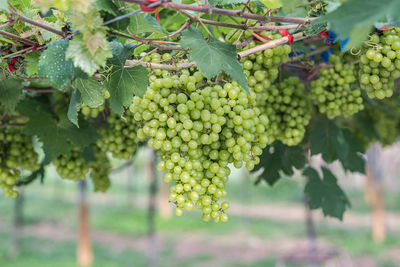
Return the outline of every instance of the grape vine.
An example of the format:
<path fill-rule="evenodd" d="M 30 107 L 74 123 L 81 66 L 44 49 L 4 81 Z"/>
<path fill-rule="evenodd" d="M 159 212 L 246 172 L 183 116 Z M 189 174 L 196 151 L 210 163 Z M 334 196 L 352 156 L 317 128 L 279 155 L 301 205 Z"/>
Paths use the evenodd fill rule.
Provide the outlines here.
<path fill-rule="evenodd" d="M 10 0 L 0 2 L 0 184 L 4 197 L 17 197 L 19 186 L 30 184 L 23 179 L 52 163 L 62 178 L 74 180 L 92 179 L 95 191 L 105 192 L 111 185 L 112 158 L 129 160 L 143 144 L 155 150 L 160 160 L 157 167 L 170 187 L 169 199 L 179 217 L 186 211 L 201 210 L 203 221 L 227 222 L 229 206 L 226 187 L 232 168 L 245 168 L 270 184 L 275 183 L 283 174 L 293 175 L 293 168 L 301 169 L 310 182 L 331 175 L 324 168 L 324 177 L 317 177 L 311 167 L 306 168 L 307 155 L 321 154 L 326 162 L 340 161 L 346 171 L 365 172 L 362 146 L 377 141 L 387 145 L 393 143 L 399 135 L 398 94 L 396 79 L 400 77 L 400 29 L 391 24 L 399 19 L 400 4 L 395 3 L 388 9 L 377 8 L 368 0 L 360 7 L 352 0 L 336 4 L 332 1 L 215 1 L 178 3 L 169 1 L 128 0 L 64 1 L 33 1 Z M 335 200 L 335 213 L 321 202 L 309 203 L 314 208 L 321 207 L 325 214 L 340 218 L 348 204 L 343 190 L 334 190 L 329 201 Z M 321 190 L 304 190 L 311 201 L 325 198 Z M 294 17 L 289 14 L 298 14 L 304 17 Z M 37 152 L 43 156 L 40 162 Z"/>

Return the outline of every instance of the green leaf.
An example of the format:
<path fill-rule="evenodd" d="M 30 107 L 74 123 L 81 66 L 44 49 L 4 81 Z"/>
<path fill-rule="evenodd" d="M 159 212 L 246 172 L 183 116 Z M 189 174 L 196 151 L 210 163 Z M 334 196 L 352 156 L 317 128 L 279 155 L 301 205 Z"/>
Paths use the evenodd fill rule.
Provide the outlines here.
<path fill-rule="evenodd" d="M 1 79 L 0 80 L 0 103 L 5 106 L 8 110 L 14 111 L 17 104 L 19 102 L 22 91 L 23 85 L 23 80 L 18 79 L 14 78 L 9 78 L 3 79 L 5 78 Z"/>
<path fill-rule="evenodd" d="M 83 39 L 82 35 L 74 36 L 74 39 L 70 41 L 68 48 L 66 52 L 66 57 L 73 59 L 73 65 L 79 68 L 87 74 L 91 76 L 98 70 L 102 67 L 104 67 L 108 58 L 112 57 L 112 52 L 108 42 L 105 42 L 105 45 L 97 48 L 95 54 L 92 54 L 86 46 Z"/>
<path fill-rule="evenodd" d="M 29 117 L 29 121 L 24 126 L 23 132 L 27 134 L 37 136 L 43 144 L 43 148 L 45 155 L 45 162 L 48 163 L 53 159 L 62 154 L 69 154 L 70 150 L 70 146 L 68 142 L 65 138 L 59 126 L 58 128 L 57 122 L 49 111 L 43 109 L 43 104 L 36 101 L 30 100 L 32 101 L 24 101 L 18 106 L 18 110 L 20 113 Z"/>
<path fill-rule="evenodd" d="M 78 90 L 74 90 L 71 96 L 68 110 L 67 115 L 68 119 L 74 124 L 78 127 L 79 127 L 78 122 L 78 113 L 81 107 L 82 102 L 81 98 L 80 93 Z"/>
<path fill-rule="evenodd" d="M 287 14 L 292 13 L 292 12 L 303 4 L 307 3 L 309 1 L 305 0 L 280 0 L 282 7 L 283 10 L 285 14 Z M 305 7 L 300 7 L 303 8 Z"/>
<path fill-rule="evenodd" d="M 44 108 L 45 104 L 34 100 L 25 100 L 18 105 L 18 110 L 20 113 L 29 117 L 29 121 L 25 125 L 23 131 L 27 134 L 37 136 L 43 144 L 43 148 L 45 155 L 45 163 L 49 163 L 53 159 L 62 154 L 69 154 L 70 150 L 70 142 L 82 148 L 83 148 L 91 144 L 100 138 L 95 129 L 83 121 L 79 129 L 70 122 L 65 114 L 58 119 L 57 121 L 50 111 Z"/>
<path fill-rule="evenodd" d="M 282 7 L 282 3 L 281 0 L 260 0 L 260 2 L 264 4 L 267 8 L 269 8 L 273 9 Z"/>
<path fill-rule="evenodd" d="M 378 140 L 380 139 L 379 135 L 374 126 L 372 119 L 368 116 L 366 112 L 360 112 L 355 115 L 355 119 L 357 127 L 360 131 L 362 135 L 366 137 L 370 140 Z"/>
<path fill-rule="evenodd" d="M 118 16 L 118 9 L 117 7 L 112 1 L 108 0 L 97 0 L 95 4 L 96 4 L 96 6 L 99 11 L 103 11 L 115 16 Z"/>
<path fill-rule="evenodd" d="M 38 74 L 40 52 L 36 51 L 37 52 L 30 53 L 25 56 L 26 67 L 26 71 L 28 75 L 32 76 Z"/>
<path fill-rule="evenodd" d="M 112 51 L 113 57 L 107 61 L 113 65 L 122 66 L 124 65 L 126 60 L 128 59 L 129 55 L 137 46 L 136 44 L 128 43 L 124 45 L 122 45 L 119 41 L 113 40 L 110 44 Z"/>
<path fill-rule="evenodd" d="M 257 183 L 261 181 L 261 179 L 266 181 L 268 184 L 272 185 L 276 182 L 281 178 L 280 172 L 284 173 L 285 175 L 289 176 L 293 175 L 293 168 L 302 169 L 305 165 L 307 161 L 305 154 L 302 148 L 298 146 L 287 146 L 283 144 L 279 141 L 277 141 L 272 145 L 268 146 L 260 157 L 260 163 L 254 168 L 253 173 L 264 167 L 264 172 L 258 177 Z"/>
<path fill-rule="evenodd" d="M 73 87 L 77 89 L 80 93 L 81 98 L 83 103 L 90 107 L 91 108 L 95 108 L 103 104 L 104 102 L 104 96 L 102 90 L 103 92 L 104 87 L 101 83 L 92 78 L 85 79 L 77 78 L 73 83 Z"/>
<path fill-rule="evenodd" d="M 7 0 L 0 0 L 0 10 L 8 10 L 8 5 Z"/>
<path fill-rule="evenodd" d="M 70 122 L 66 116 L 60 116 L 60 119 L 58 125 L 62 130 L 64 137 L 70 141 L 76 146 L 81 147 L 79 148 L 84 148 L 92 144 L 96 141 L 102 137 L 98 134 L 94 127 L 91 126 L 88 122 L 83 120 L 80 124 L 80 127 L 78 128 Z"/>
<path fill-rule="evenodd" d="M 344 155 L 340 154 L 340 160 L 344 169 L 353 172 L 358 172 L 364 174 L 365 172 L 365 161 L 362 154 L 365 152 L 363 146 L 361 142 L 357 137 L 352 134 L 350 130 L 344 128 L 343 132 L 346 142 L 349 147 L 349 152 Z"/>
<path fill-rule="evenodd" d="M 357 138 L 347 129 L 343 130 L 339 128 L 336 124 L 331 121 L 324 118 L 319 118 L 312 124 L 310 135 L 310 142 L 311 154 L 314 155 L 321 153 L 323 159 L 327 162 L 332 162 L 339 159 L 345 169 L 349 171 L 364 173 L 365 171 L 365 163 L 362 154 L 364 151 L 363 147 L 359 139 Z"/>
<path fill-rule="evenodd" d="M 320 117 L 314 123 L 311 128 L 310 137 L 310 146 L 312 155 L 321 154 L 323 159 L 327 162 L 332 162 L 338 159 L 341 154 L 343 158 L 348 152 L 348 147 L 344 136 L 342 131 L 336 124 L 331 121 L 324 118 Z"/>
<path fill-rule="evenodd" d="M 66 90 L 69 86 L 73 77 L 74 71 L 73 61 L 69 59 L 66 59 L 66 52 L 68 45 L 69 41 L 61 39 L 56 41 L 49 44 L 47 49 L 41 55 L 39 61 L 38 72 L 39 76 L 46 77 L 53 86 L 58 89 L 62 90 Z"/>
<path fill-rule="evenodd" d="M 397 21 L 400 17 L 400 1 L 396 0 L 381 0 L 377 1 L 373 0 L 348 0 L 339 7 L 320 19 L 320 20 L 329 22 L 330 28 L 338 34 L 339 39 L 351 38 L 348 47 L 352 47 L 360 45 L 367 37 L 372 28 L 374 23 L 378 21 L 390 18 Z"/>
<path fill-rule="evenodd" d="M 214 77 L 223 70 L 233 79 L 237 81 L 244 90 L 249 93 L 249 89 L 247 79 L 240 64 L 237 59 L 237 54 L 236 47 L 231 44 L 221 42 L 210 35 L 208 42 L 204 39 L 200 30 L 190 26 L 182 35 L 181 43 L 183 48 L 190 49 L 189 55 L 189 59 L 195 62 L 200 70 L 210 79 Z"/>
<path fill-rule="evenodd" d="M 141 97 L 145 94 L 148 84 L 148 73 L 147 69 L 142 66 L 138 66 L 131 68 L 127 68 L 116 66 L 114 66 L 111 74 L 109 78 L 107 83 L 107 87 L 110 93 L 110 104 L 113 111 L 119 114 L 122 114 L 124 110 L 123 107 L 128 107 L 132 102 L 132 97 L 135 95 Z"/>
<path fill-rule="evenodd" d="M 308 196 L 309 204 L 311 209 L 316 209 L 321 208 L 325 216 L 329 216 L 337 218 L 341 220 L 345 211 L 347 207 L 350 207 L 350 203 L 347 197 L 343 191 L 337 183 L 336 177 L 326 168 L 322 168 L 323 178 L 321 179 L 319 175 L 315 169 L 309 167 L 302 172 L 304 176 L 308 177 L 308 181 L 305 187 L 304 193 Z"/>
<path fill-rule="evenodd" d="M 155 18 L 149 15 L 144 15 L 140 13 L 133 16 L 131 16 L 130 23 L 128 27 L 128 32 L 132 34 L 151 33 L 156 32 L 160 33 L 164 33 L 164 31 L 161 27 L 157 22 Z"/>

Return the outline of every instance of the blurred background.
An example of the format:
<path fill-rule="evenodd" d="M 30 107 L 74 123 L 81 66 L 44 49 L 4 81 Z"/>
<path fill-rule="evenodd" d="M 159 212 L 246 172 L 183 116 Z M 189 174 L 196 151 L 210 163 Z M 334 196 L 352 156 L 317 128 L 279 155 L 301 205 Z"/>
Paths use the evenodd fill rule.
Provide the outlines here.
<path fill-rule="evenodd" d="M 367 267 L 374 266 L 392 267 L 400 265 L 400 144 L 383 149 L 375 145 L 368 151 L 369 165 L 367 176 L 344 173 L 339 164 L 326 165 L 337 175 L 353 206 L 345 214 L 343 221 L 323 217 L 321 211 L 310 211 L 306 209 L 303 191 L 305 181 L 298 173 L 291 177 L 284 177 L 272 188 L 264 183 L 254 185 L 255 177 L 242 170 L 234 170 L 227 186 L 231 206 L 228 211 L 230 218 L 228 223 L 204 223 L 201 219 L 201 214 L 197 212 L 184 213 L 183 217 L 176 217 L 168 199 L 168 186 L 163 183 L 161 175 L 154 171 L 151 151 L 143 149 L 129 162 L 115 161 L 111 189 L 105 194 L 93 192 L 93 186 L 89 183 L 77 183 L 61 179 L 52 167 L 48 168 L 42 184 L 38 181 L 24 189 L 18 199 L 0 199 L 0 267 L 37 267 L 102 266 L 106 267 L 119 266 L 195 266 L 357 266 Z M 323 164 L 317 156 L 311 160 L 316 165 Z"/>

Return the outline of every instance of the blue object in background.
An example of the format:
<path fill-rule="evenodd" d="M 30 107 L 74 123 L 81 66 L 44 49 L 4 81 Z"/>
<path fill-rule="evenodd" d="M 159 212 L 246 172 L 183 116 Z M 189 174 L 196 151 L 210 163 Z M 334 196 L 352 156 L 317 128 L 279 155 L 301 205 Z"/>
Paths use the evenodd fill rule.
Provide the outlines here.
<path fill-rule="evenodd" d="M 329 36 L 326 40 L 327 45 L 328 44 L 332 44 L 336 43 L 337 39 L 337 34 L 332 31 L 328 31 Z"/>
<path fill-rule="evenodd" d="M 331 54 L 332 56 L 333 52 L 333 47 L 332 49 L 322 52 L 321 57 L 322 55 L 322 61 L 326 63 L 329 63 L 329 58 Z"/>
<path fill-rule="evenodd" d="M 349 42 L 349 38 L 347 38 L 343 40 L 340 40 L 340 49 L 341 51 L 345 51 L 347 49 L 345 48 L 348 42 Z"/>

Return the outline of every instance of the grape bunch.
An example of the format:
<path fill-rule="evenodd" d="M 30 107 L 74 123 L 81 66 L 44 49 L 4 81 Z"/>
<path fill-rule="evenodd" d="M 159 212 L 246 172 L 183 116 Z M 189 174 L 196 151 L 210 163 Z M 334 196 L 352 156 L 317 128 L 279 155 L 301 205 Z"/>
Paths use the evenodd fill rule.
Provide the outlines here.
<path fill-rule="evenodd" d="M 89 167 L 91 168 L 90 175 L 92 181 L 94 185 L 94 191 L 97 192 L 106 192 L 111 185 L 111 182 L 109 177 L 112 167 L 109 159 L 107 156 L 107 154 L 102 151 L 97 147 L 95 147 L 94 150 L 94 154 L 95 160 L 88 163 Z"/>
<path fill-rule="evenodd" d="M 263 114 L 265 114 L 269 120 L 269 131 L 273 138 L 281 140 L 285 144 L 291 146 L 295 145 L 301 142 L 303 138 L 308 124 L 311 118 L 311 111 L 305 91 L 305 85 L 296 77 L 289 77 L 281 82 L 264 89 L 264 92 L 259 94 L 258 99 L 264 108 Z"/>
<path fill-rule="evenodd" d="M 52 161 L 53 164 L 56 168 L 57 173 L 63 178 L 66 179 L 77 181 L 86 179 L 86 176 L 89 171 L 89 167 L 83 156 L 81 149 L 75 146 L 71 145 L 71 150 L 69 154 L 62 154 Z"/>
<path fill-rule="evenodd" d="M 200 72 L 194 70 L 183 70 L 177 73 L 157 70 L 150 77 L 150 85 L 143 99 L 134 96 L 130 109 L 136 121 L 142 126 L 137 133 L 138 138 L 142 140 L 148 139 L 148 145 L 156 150 L 161 159 L 157 167 L 159 171 L 164 172 L 164 181 L 172 184 L 169 199 L 177 205 L 176 212 L 178 216 L 182 215 L 184 209 L 190 211 L 196 208 L 203 211 L 203 220 L 209 222 L 212 218 L 216 222 L 229 220 L 225 211 L 230 205 L 226 202 L 219 203 L 220 199 L 228 196 L 224 185 L 228 180 L 230 172 L 228 164 L 232 163 L 236 168 L 240 168 L 244 163 L 250 171 L 260 161 L 259 157 L 269 140 L 264 132 L 268 125 L 268 120 L 256 106 L 256 95 L 253 91 L 248 95 L 236 82 L 212 83 L 204 81 L 204 77 Z M 157 59 L 161 56 L 153 56 Z"/>
<path fill-rule="evenodd" d="M 96 144 L 99 148 L 103 153 L 110 152 L 112 153 L 113 157 L 121 159 L 128 159 L 136 151 L 138 140 L 137 136 L 138 124 L 135 120 L 133 114 L 127 111 L 122 117 L 116 114 L 112 114 L 107 117 L 107 126 L 101 129 L 100 129 L 99 133 L 104 137 L 96 142 Z"/>
<path fill-rule="evenodd" d="M 279 72 L 279 64 L 287 62 L 292 48 L 288 45 L 282 45 L 271 49 L 267 49 L 263 51 L 248 56 L 248 57 L 241 59 L 242 66 L 247 77 L 249 86 L 253 88 L 254 92 L 257 93 L 262 92 L 263 88 L 269 88 L 273 82 L 277 79 Z M 257 45 L 253 40 L 244 48 L 245 50 L 256 46 Z M 267 35 L 272 39 L 278 38 L 278 36 L 274 35 Z"/>
<path fill-rule="evenodd" d="M 0 127 L 0 187 L 3 191 L 5 197 L 17 197 L 18 193 L 14 188 L 20 177 L 20 171 L 25 170 L 32 171 L 39 168 L 38 157 L 34 149 L 31 137 L 22 134 L 22 128 L 16 127 Z"/>
<path fill-rule="evenodd" d="M 324 68 L 320 70 L 320 77 L 311 83 L 311 98 L 317 105 L 321 113 L 326 114 L 329 119 L 332 119 L 338 116 L 348 117 L 363 109 L 363 102 L 360 89 L 352 89 L 350 85 L 356 81 L 354 73 L 355 66 L 348 64 L 342 64 L 340 58 L 334 55 L 332 55 L 328 61 L 335 66 L 332 68 Z"/>
<path fill-rule="evenodd" d="M 249 86 L 256 95 L 257 103 L 256 105 L 266 119 L 271 119 L 268 113 L 270 113 L 269 109 L 273 103 L 267 100 L 268 96 L 272 100 L 272 96 L 269 96 L 274 83 L 278 77 L 279 71 L 279 64 L 287 62 L 292 48 L 288 45 L 284 45 L 282 46 L 278 46 L 274 48 L 265 50 L 249 56 L 241 60 L 244 71 L 247 77 Z M 277 140 L 279 133 L 279 129 L 271 124 L 265 129 L 264 138 L 268 140 L 268 144 L 272 143 L 276 138 Z M 250 42 L 245 49 L 251 48 L 255 46 L 255 42 Z M 280 36 L 268 34 L 267 36 L 272 39 L 278 38 Z"/>
<path fill-rule="evenodd" d="M 400 28 L 383 31 L 383 35 L 373 34 L 370 38 L 370 40 L 364 48 L 360 60 L 359 68 L 360 66 L 359 76 L 361 88 L 366 90 L 369 98 L 376 98 L 381 99 L 392 96 L 395 85 L 394 80 L 400 77 Z"/>

